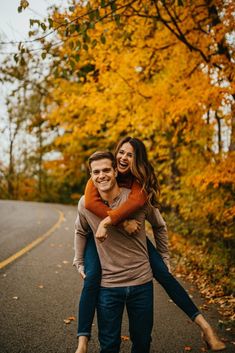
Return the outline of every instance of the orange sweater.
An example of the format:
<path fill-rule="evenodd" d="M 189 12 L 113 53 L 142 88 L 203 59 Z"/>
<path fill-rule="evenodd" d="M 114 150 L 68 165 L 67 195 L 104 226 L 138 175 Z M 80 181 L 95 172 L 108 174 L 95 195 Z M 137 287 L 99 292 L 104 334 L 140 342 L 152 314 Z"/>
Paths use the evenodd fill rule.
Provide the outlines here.
<path fill-rule="evenodd" d="M 124 220 L 128 218 L 128 216 L 137 210 L 144 205 L 147 200 L 147 196 L 143 191 L 140 184 L 132 178 L 129 177 L 121 180 L 117 180 L 119 185 L 127 188 L 131 188 L 131 191 L 127 200 L 120 206 L 116 209 L 111 209 L 106 205 L 102 201 L 99 194 L 97 189 L 94 185 L 91 179 L 88 180 L 85 190 L 85 208 L 87 209 L 99 217 L 103 219 L 108 216 L 110 216 L 112 224 L 115 225 Z"/>

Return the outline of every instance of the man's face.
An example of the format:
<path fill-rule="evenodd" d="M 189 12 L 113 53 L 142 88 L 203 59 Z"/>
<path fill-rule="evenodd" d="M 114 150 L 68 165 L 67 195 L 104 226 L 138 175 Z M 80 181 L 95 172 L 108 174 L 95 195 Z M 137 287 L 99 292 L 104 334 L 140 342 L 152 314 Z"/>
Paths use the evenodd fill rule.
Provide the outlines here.
<path fill-rule="evenodd" d="M 93 161 L 90 166 L 91 170 L 91 177 L 95 186 L 97 187 L 98 191 L 103 192 L 107 192 L 111 191 L 116 184 L 116 181 L 117 171 L 113 168 L 111 160 L 107 159 L 100 159 L 102 160 Z"/>

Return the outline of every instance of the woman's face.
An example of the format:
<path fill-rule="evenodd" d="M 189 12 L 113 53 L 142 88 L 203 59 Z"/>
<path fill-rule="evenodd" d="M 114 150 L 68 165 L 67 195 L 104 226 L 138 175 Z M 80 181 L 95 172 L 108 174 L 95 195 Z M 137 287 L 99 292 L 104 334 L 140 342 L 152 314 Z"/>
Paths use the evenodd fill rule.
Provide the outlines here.
<path fill-rule="evenodd" d="M 118 151 L 116 158 L 117 162 L 117 168 L 119 173 L 124 174 L 128 173 L 131 169 L 131 165 L 133 161 L 134 154 L 134 150 L 132 146 L 129 142 L 127 142 L 123 144 Z"/>

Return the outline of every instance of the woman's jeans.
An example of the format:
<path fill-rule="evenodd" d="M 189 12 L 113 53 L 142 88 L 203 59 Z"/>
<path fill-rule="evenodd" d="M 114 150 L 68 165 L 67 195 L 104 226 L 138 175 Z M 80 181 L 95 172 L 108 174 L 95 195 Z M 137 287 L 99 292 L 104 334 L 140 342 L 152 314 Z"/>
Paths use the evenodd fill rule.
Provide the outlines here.
<path fill-rule="evenodd" d="M 101 276 L 101 270 L 100 263 L 94 239 L 93 234 L 89 234 L 87 242 L 84 256 L 85 272 L 86 276 L 80 298 L 78 316 L 78 336 L 86 336 L 90 337 L 92 324 L 94 317 L 100 288 Z"/>
<path fill-rule="evenodd" d="M 129 321 L 129 326 L 130 338 L 132 342 L 132 348 L 131 353 L 149 353 L 151 339 L 151 335 L 153 323 L 153 286 L 152 281 L 144 284 L 139 285 L 120 287 L 112 287 L 110 288 L 100 287 L 100 289 L 97 306 L 98 329 L 100 346 L 101 348 L 100 353 L 118 353 L 120 349 L 121 337 L 121 327 L 124 308 L 126 307 Z"/>
<path fill-rule="evenodd" d="M 93 235 L 90 235 L 87 242 L 84 261 L 85 265 L 85 272 L 86 276 L 80 299 L 78 318 L 78 336 L 86 336 L 90 337 L 92 324 L 96 309 L 101 279 L 101 270 L 100 263 Z M 147 244 L 150 263 L 154 278 L 160 283 L 174 303 L 186 313 L 192 321 L 200 313 L 198 309 L 192 301 L 187 293 L 184 289 L 168 270 L 168 269 L 157 250 L 147 237 Z"/>

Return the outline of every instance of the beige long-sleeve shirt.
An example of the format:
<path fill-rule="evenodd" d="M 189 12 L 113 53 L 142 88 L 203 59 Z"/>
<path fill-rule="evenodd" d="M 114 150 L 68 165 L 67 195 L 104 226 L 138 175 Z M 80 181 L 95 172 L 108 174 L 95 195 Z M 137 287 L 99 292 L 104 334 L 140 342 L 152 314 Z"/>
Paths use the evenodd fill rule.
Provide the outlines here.
<path fill-rule="evenodd" d="M 101 286 L 106 287 L 115 287 L 137 285 L 146 283 L 152 279 L 152 273 L 149 260 L 146 242 L 145 224 L 145 220 L 149 221 L 152 227 L 157 249 L 166 263 L 169 261 L 168 238 L 166 225 L 158 209 L 145 205 L 132 215 L 133 218 L 141 222 L 140 231 L 134 235 L 130 235 L 120 227 L 111 225 L 107 227 L 108 237 L 104 242 L 100 242 L 95 239 L 102 270 L 102 277 Z M 78 212 L 75 224 L 75 237 L 74 241 L 75 255 L 73 263 L 77 268 L 81 265 L 83 265 L 84 255 L 88 233 L 91 231 L 95 234 L 101 219 L 86 209 L 83 195 L 78 204 Z M 110 206 L 112 208 L 116 208 L 128 198 L 130 189 L 122 188 L 120 193 Z"/>

